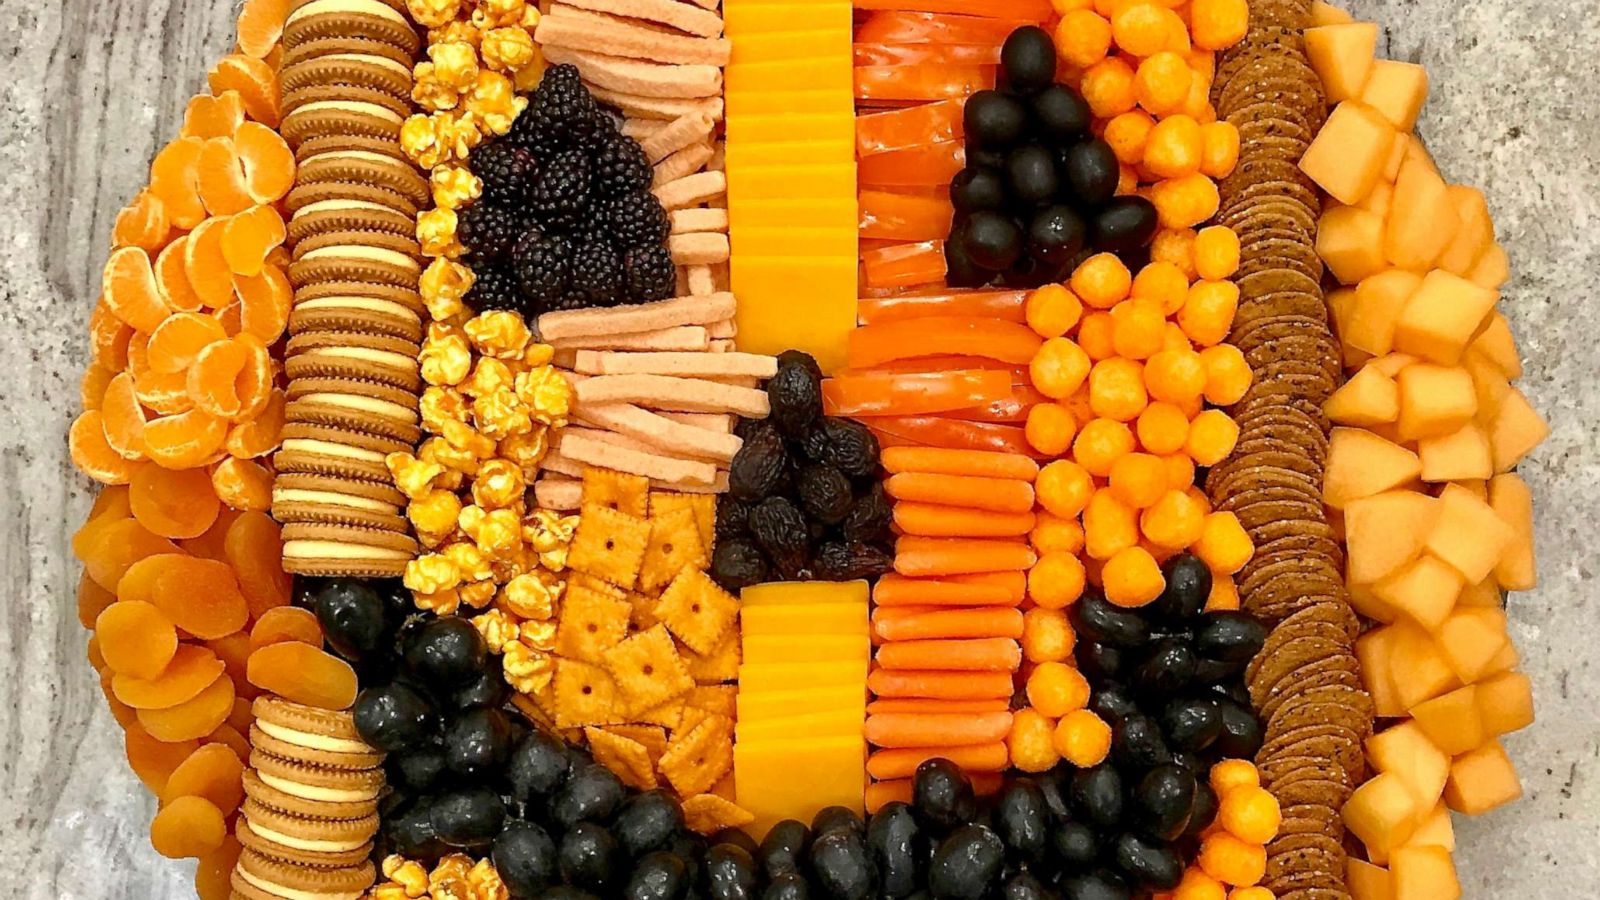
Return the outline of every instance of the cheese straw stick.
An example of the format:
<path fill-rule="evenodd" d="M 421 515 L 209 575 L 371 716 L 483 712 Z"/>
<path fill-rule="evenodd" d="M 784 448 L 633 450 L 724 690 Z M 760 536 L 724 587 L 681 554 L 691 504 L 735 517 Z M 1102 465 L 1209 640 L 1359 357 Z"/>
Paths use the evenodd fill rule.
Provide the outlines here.
<path fill-rule="evenodd" d="M 722 71 L 715 66 L 665 64 L 618 57 L 573 48 L 550 46 L 543 52 L 548 62 L 557 64 L 564 63 L 576 65 L 583 79 L 593 86 L 640 96 L 673 99 L 695 99 L 719 96 L 722 89 Z"/>
<path fill-rule="evenodd" d="M 715 353 L 730 352 L 734 350 L 735 342 L 731 340 L 711 340 L 709 343 L 709 352 Z"/>
<path fill-rule="evenodd" d="M 648 139 L 642 140 L 641 145 L 652 164 L 657 163 L 681 149 L 708 140 L 715 127 L 715 121 L 708 115 L 702 112 L 692 112 L 679 117 L 650 133 Z"/>
<path fill-rule="evenodd" d="M 710 323 L 706 326 L 709 337 L 713 339 L 730 339 L 737 336 L 737 326 L 734 320 L 730 319 L 718 322 Z"/>
<path fill-rule="evenodd" d="M 699 265 L 709 265 L 727 261 L 730 254 L 730 246 L 728 236 L 720 233 L 709 232 L 691 234 L 671 235 L 668 240 L 668 247 L 674 264 L 682 266 Z"/>
<path fill-rule="evenodd" d="M 713 38 L 721 35 L 723 28 L 722 19 L 717 13 L 681 3 L 676 0 L 564 0 L 571 6 L 633 19 L 639 19 L 664 24 L 685 32 L 703 37 Z"/>
<path fill-rule="evenodd" d="M 653 171 L 653 187 L 669 183 L 702 170 L 711 157 L 713 151 L 708 143 L 696 143 L 683 148 L 656 164 Z"/>
<path fill-rule="evenodd" d="M 597 100 L 616 107 L 627 115 L 668 120 L 672 120 L 687 114 L 700 112 L 720 122 L 725 111 L 721 97 L 681 99 L 643 96 L 629 92 L 611 90 L 591 85 L 590 90 Z"/>
<path fill-rule="evenodd" d="M 651 448 L 673 454 L 728 463 L 742 446 L 743 440 L 731 434 L 722 434 L 676 422 L 632 404 L 604 404 L 588 406 L 581 405 L 573 411 L 573 417 L 578 420 L 642 442 Z"/>
<path fill-rule="evenodd" d="M 627 20 L 558 3 L 551 6 L 549 15 L 542 17 L 535 33 L 535 39 L 542 47 L 557 46 L 667 63 L 725 66 L 731 55 L 731 42 L 721 38 L 706 38 L 674 34 L 668 30 L 632 23 Z"/>
<path fill-rule="evenodd" d="M 707 354 L 687 352 L 630 353 L 583 351 L 577 354 L 572 368 L 577 372 L 595 375 L 650 374 L 695 377 L 747 376 L 753 378 L 770 378 L 776 371 L 776 358 L 758 354 L 728 354 L 711 357 Z"/>
<path fill-rule="evenodd" d="M 584 349 L 642 351 L 704 351 L 709 349 L 709 339 L 705 328 L 698 326 L 681 326 L 642 332 L 605 335 L 587 335 L 548 342 L 559 351 Z"/>
<path fill-rule="evenodd" d="M 555 510 L 577 510 L 581 504 L 581 482 L 565 478 L 553 477 L 544 477 L 535 483 L 535 497 L 538 507 Z"/>
<path fill-rule="evenodd" d="M 669 123 L 654 119 L 627 118 L 620 129 L 621 133 L 643 143 L 669 126 Z"/>
<path fill-rule="evenodd" d="M 659 480 L 669 484 L 709 486 L 713 484 L 717 473 L 715 465 L 708 462 L 689 461 L 623 447 L 581 434 L 573 434 L 570 428 L 561 434 L 559 445 L 562 455 L 574 461 Z"/>
<path fill-rule="evenodd" d="M 694 296 L 705 296 L 715 293 L 715 284 L 711 269 L 706 266 L 690 266 L 683 269 L 685 275 L 687 294 Z"/>
<path fill-rule="evenodd" d="M 735 310 L 736 302 L 732 294 L 721 293 L 706 297 L 684 297 L 633 306 L 548 312 L 538 318 L 538 328 L 543 340 L 550 342 L 585 336 L 631 334 L 688 325 L 702 325 L 731 318 Z"/>
<path fill-rule="evenodd" d="M 669 213 L 672 234 L 707 232 L 727 232 L 729 225 L 728 213 L 725 209 L 694 208 L 675 210 Z"/>
<path fill-rule="evenodd" d="M 678 412 L 666 411 L 658 413 L 663 417 L 679 423 L 724 434 L 731 434 L 733 430 L 735 417 L 729 414 Z"/>
<path fill-rule="evenodd" d="M 652 191 L 668 211 L 701 205 L 712 199 L 723 195 L 728 187 L 724 173 L 707 171 L 695 173 L 668 183 L 653 187 Z"/>
<path fill-rule="evenodd" d="M 731 386 L 703 380 L 656 375 L 608 375 L 588 378 L 576 386 L 576 397 L 579 404 L 634 403 L 650 408 L 695 412 L 730 412 L 749 417 L 759 418 L 768 415 L 770 410 L 767 393 L 756 389 Z"/>

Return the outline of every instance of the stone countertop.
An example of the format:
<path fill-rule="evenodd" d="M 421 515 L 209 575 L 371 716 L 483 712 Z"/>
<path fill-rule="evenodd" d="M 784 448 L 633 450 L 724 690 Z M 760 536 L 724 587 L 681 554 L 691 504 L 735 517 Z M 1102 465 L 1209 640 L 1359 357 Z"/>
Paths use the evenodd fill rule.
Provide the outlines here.
<path fill-rule="evenodd" d="M 0 233 L 0 522 L 0 585 L 9 599 L 0 626 L 0 857 L 9 895 L 27 900 L 145 900 L 192 897 L 192 866 L 155 855 L 146 836 L 154 804 L 123 761 L 120 737 L 83 655 L 85 635 L 72 614 L 77 568 L 67 552 L 68 537 L 90 502 L 91 489 L 67 462 L 65 430 L 77 408 L 77 381 L 86 355 L 85 328 L 114 215 L 145 182 L 147 161 L 177 129 L 187 96 L 203 87 L 206 68 L 230 45 L 235 4 L 184 0 L 0 0 L 0 203 L 6 211 Z M 1458 863 L 1468 897 L 1591 896 L 1600 877 L 1600 665 L 1600 609 L 1586 598 L 1598 562 L 1586 535 L 1600 516 L 1600 354 L 1595 337 L 1600 321 L 1590 279 L 1600 272 L 1600 120 L 1594 93 L 1600 81 L 1600 25 L 1585 4 L 1556 0 L 1349 0 L 1352 13 L 1384 24 L 1380 55 L 1426 64 L 1434 85 L 1420 127 L 1447 178 L 1484 188 L 1514 269 L 1503 303 L 1528 364 L 1523 388 L 1552 422 L 1553 435 L 1523 469 L 1536 494 L 1541 588 L 1511 598 L 1511 627 L 1538 696 L 1539 722 L 1508 740 L 1528 795 L 1514 807 L 1458 824 Z"/>

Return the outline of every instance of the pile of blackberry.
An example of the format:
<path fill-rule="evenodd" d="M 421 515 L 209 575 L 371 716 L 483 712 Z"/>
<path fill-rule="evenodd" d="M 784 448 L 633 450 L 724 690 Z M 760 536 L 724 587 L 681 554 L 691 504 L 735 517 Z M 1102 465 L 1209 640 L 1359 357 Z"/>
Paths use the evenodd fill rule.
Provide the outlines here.
<path fill-rule="evenodd" d="M 465 301 L 476 310 L 510 309 L 530 318 L 548 311 L 649 302 L 669 298 L 675 293 L 675 270 L 665 242 L 670 229 L 667 213 L 650 190 L 653 169 L 638 142 L 617 131 L 617 116 L 600 105 L 583 85 L 574 65 L 550 67 L 508 134 L 475 148 L 469 159 L 470 169 L 483 181 L 482 197 L 459 212 L 458 236 L 467 251 L 463 259 L 477 277 Z"/>

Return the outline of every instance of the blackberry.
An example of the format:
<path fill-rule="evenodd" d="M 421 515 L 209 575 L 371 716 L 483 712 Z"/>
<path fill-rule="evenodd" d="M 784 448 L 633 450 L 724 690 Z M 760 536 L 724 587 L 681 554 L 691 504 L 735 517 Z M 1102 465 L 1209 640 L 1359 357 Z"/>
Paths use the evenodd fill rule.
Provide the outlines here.
<path fill-rule="evenodd" d="M 524 204 L 529 190 L 537 176 L 538 166 L 533 154 L 526 149 L 504 141 L 496 141 L 477 148 L 469 157 L 469 168 L 483 183 L 483 199 L 502 206 L 515 207 Z"/>
<path fill-rule="evenodd" d="M 612 240 L 619 247 L 624 249 L 659 244 L 665 241 L 670 232 L 670 221 L 666 211 L 658 199 L 646 189 L 620 195 L 607 203 L 604 210 L 604 217 Z"/>
<path fill-rule="evenodd" d="M 515 123 L 518 127 L 526 124 L 518 142 L 538 153 L 559 147 L 577 146 L 591 138 L 600 127 L 603 114 L 593 97 L 582 83 L 577 68 L 569 63 L 552 67 L 546 71 L 528 107 Z"/>
<path fill-rule="evenodd" d="M 517 243 L 512 254 L 514 270 L 522 292 L 534 309 L 540 311 L 556 308 L 555 304 L 565 295 L 569 276 L 569 261 L 571 246 L 565 239 L 546 235 L 536 230 L 527 232 Z"/>
<path fill-rule="evenodd" d="M 630 248 L 623 256 L 622 265 L 625 271 L 626 293 L 628 301 L 638 303 L 649 302 L 671 298 L 676 293 L 676 270 L 669 251 L 662 243 Z"/>
<path fill-rule="evenodd" d="M 623 286 L 622 263 L 614 249 L 604 241 L 581 243 L 572 254 L 570 276 L 567 293 L 569 298 L 576 297 L 586 306 L 612 306 L 621 299 L 619 293 Z"/>
<path fill-rule="evenodd" d="M 653 171 L 649 161 L 639 143 L 632 138 L 619 134 L 611 134 L 603 139 L 593 157 L 593 173 L 594 189 L 599 196 L 610 197 L 646 190 L 651 184 Z"/>
<path fill-rule="evenodd" d="M 474 268 L 475 278 L 474 283 L 464 296 L 464 302 L 478 312 L 494 310 L 522 310 L 523 301 L 518 279 L 509 269 L 495 264 Z"/>
<path fill-rule="evenodd" d="M 547 227 L 570 229 L 581 221 L 590 204 L 590 161 L 582 150 L 569 150 L 557 153 L 546 161 L 541 174 L 530 191 L 528 201 L 541 223 Z"/>
<path fill-rule="evenodd" d="M 474 258 L 489 261 L 501 260 L 508 255 L 519 238 L 526 229 L 521 217 L 511 210 L 480 200 L 462 210 L 458 215 L 457 236 Z"/>

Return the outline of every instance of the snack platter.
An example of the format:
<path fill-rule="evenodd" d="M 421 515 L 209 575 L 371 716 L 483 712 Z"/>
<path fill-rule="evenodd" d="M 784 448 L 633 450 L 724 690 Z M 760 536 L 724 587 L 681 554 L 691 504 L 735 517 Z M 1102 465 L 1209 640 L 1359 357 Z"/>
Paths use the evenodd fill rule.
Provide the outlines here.
<path fill-rule="evenodd" d="M 1535 587 L 1532 495 L 1517 469 L 1550 429 L 1516 384 L 1523 365 L 1498 295 L 1510 269 L 1482 191 L 1446 180 L 1415 128 L 1429 88 L 1422 66 L 1378 57 L 1380 26 L 1315 0 L 245 0 L 234 38 L 115 224 L 88 330 L 91 355 L 68 440 L 73 464 L 101 490 L 72 539 L 87 651 L 135 774 L 158 802 L 147 837 L 158 854 L 191 863 L 200 900 L 858 900 L 875 899 L 1448 900 L 1459 897 L 1453 822 L 1516 802 L 1523 788 L 1501 738 L 1533 723 L 1532 689 L 1506 625 L 1505 594 Z"/>

